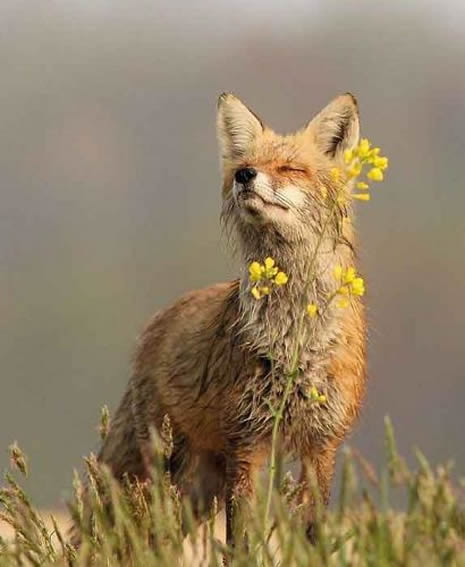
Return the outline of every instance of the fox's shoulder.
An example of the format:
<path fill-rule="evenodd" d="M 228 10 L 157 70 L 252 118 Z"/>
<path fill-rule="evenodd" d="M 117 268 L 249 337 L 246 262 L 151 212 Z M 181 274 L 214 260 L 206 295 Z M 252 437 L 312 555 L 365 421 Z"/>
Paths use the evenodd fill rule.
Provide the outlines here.
<path fill-rule="evenodd" d="M 199 337 L 203 335 L 205 338 L 210 334 L 215 332 L 216 327 L 222 324 L 226 319 L 232 322 L 237 315 L 239 284 L 238 280 L 227 282 L 219 283 L 200 289 L 188 292 L 181 296 L 170 306 L 155 313 L 146 326 L 139 339 L 134 359 L 145 359 L 155 348 L 158 352 L 160 347 L 171 348 L 178 348 L 183 344 L 189 343 L 193 336 Z"/>
<path fill-rule="evenodd" d="M 190 291 L 184 294 L 168 307 L 156 313 L 149 322 L 147 328 L 163 323 L 167 323 L 175 320 L 188 321 L 199 319 L 207 319 L 211 316 L 215 315 L 217 311 L 227 308 L 228 304 L 233 301 L 237 297 L 239 288 L 239 280 L 234 281 L 219 283 L 201 289 Z"/>
<path fill-rule="evenodd" d="M 173 304 L 164 312 L 169 311 L 172 316 L 190 317 L 194 315 L 200 310 L 203 312 L 211 309 L 215 310 L 222 306 L 232 299 L 237 296 L 239 288 L 239 279 L 234 281 L 218 283 L 207 287 L 185 293 Z"/>

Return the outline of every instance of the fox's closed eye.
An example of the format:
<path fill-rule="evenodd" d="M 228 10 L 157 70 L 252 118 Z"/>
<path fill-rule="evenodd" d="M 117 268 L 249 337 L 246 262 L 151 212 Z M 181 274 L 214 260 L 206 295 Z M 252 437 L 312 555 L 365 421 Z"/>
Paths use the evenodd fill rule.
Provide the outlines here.
<path fill-rule="evenodd" d="M 291 165 L 283 165 L 278 167 L 278 171 L 281 173 L 292 172 L 302 173 L 306 173 L 306 169 L 302 167 Z"/>

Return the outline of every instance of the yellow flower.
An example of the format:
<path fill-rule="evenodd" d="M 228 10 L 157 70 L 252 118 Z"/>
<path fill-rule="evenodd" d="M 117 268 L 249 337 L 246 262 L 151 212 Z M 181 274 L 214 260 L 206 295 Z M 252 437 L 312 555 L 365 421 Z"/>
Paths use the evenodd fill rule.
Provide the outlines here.
<path fill-rule="evenodd" d="M 266 279 L 270 279 L 274 277 L 278 272 L 278 268 L 276 267 L 275 266 L 275 262 L 272 258 L 268 257 L 265 260 L 265 265 L 263 269 L 261 270 L 264 272 L 264 276 Z"/>
<path fill-rule="evenodd" d="M 353 150 L 348 149 L 344 151 L 344 160 L 346 165 L 350 164 L 350 163 L 353 159 L 354 155 Z"/>
<path fill-rule="evenodd" d="M 388 168 L 389 162 L 388 158 L 380 155 L 380 147 L 371 148 L 371 142 L 366 138 L 362 138 L 357 146 L 351 149 L 345 150 L 344 155 L 345 168 L 341 170 L 341 179 L 345 182 L 351 179 L 357 180 L 363 174 L 367 175 L 368 180 L 377 181 L 383 181 L 384 176 L 383 171 Z M 371 197 L 369 194 L 358 193 L 354 194 L 348 193 L 346 198 L 353 198 L 362 201 L 369 201 Z M 370 185 L 365 181 L 357 181 L 356 188 L 360 191 L 367 191 Z M 345 198 L 340 195 L 336 197 L 338 203 L 345 204 Z M 333 173 L 336 177 L 336 172 Z"/>
<path fill-rule="evenodd" d="M 348 295 L 349 291 L 347 285 L 342 285 L 337 291 L 338 294 L 343 295 Z"/>
<path fill-rule="evenodd" d="M 341 308 L 345 308 L 349 306 L 350 302 L 349 301 L 347 298 L 341 298 L 338 302 L 338 306 Z"/>
<path fill-rule="evenodd" d="M 367 175 L 368 180 L 377 181 L 382 181 L 384 177 L 383 171 L 388 168 L 389 162 L 388 158 L 380 155 L 380 147 L 371 148 L 371 142 L 366 138 L 362 138 L 356 147 L 344 151 L 344 157 L 345 167 L 340 171 L 341 177 L 334 170 L 334 179 L 341 179 L 345 182 L 351 179 L 357 180 L 363 174 Z M 346 198 L 354 197 L 352 198 L 363 201 L 370 201 L 371 195 L 362 193 L 352 194 L 349 191 Z M 370 185 L 365 181 L 357 181 L 356 188 L 360 191 L 367 191 Z M 336 198 L 338 203 L 345 204 L 344 196 L 338 195 Z"/>
<path fill-rule="evenodd" d="M 319 393 L 318 389 L 314 386 L 311 386 L 309 393 L 310 397 L 313 402 L 321 403 L 325 403 L 327 399 L 325 395 Z"/>
<path fill-rule="evenodd" d="M 344 281 L 345 283 L 349 283 L 353 281 L 355 279 L 356 275 L 356 271 L 354 267 L 348 267 L 344 275 Z"/>
<path fill-rule="evenodd" d="M 261 299 L 261 294 L 259 290 L 255 285 L 251 290 L 251 292 L 254 298 L 257 300 Z"/>
<path fill-rule="evenodd" d="M 271 292 L 273 284 L 280 285 L 284 285 L 288 280 L 288 276 L 283 272 L 279 272 L 277 267 L 275 266 L 275 262 L 273 258 L 267 257 L 262 265 L 261 263 L 255 261 L 250 264 L 249 269 L 249 278 L 251 282 L 261 282 L 264 284 L 260 286 L 255 285 L 251 290 L 251 292 L 256 299 L 260 299 L 265 295 L 269 295 Z"/>
<path fill-rule="evenodd" d="M 275 261 L 270 257 L 267 257 L 264 264 L 266 269 L 271 269 L 275 265 Z"/>
<path fill-rule="evenodd" d="M 362 169 L 362 165 L 360 163 L 356 163 L 351 166 L 351 167 L 347 172 L 349 176 L 350 177 L 354 178 L 360 175 Z"/>
<path fill-rule="evenodd" d="M 370 143 L 368 139 L 364 138 L 360 142 L 358 149 L 358 154 L 360 158 L 363 158 L 368 156 L 370 152 Z"/>
<path fill-rule="evenodd" d="M 365 290 L 364 281 L 362 277 L 356 277 L 351 283 L 351 290 L 354 295 L 359 296 L 363 296 L 365 292 Z"/>
<path fill-rule="evenodd" d="M 320 394 L 319 393 L 316 387 L 313 385 L 310 390 L 310 395 L 312 399 L 313 400 L 317 400 Z"/>
<path fill-rule="evenodd" d="M 342 266 L 338 265 L 334 268 L 333 272 L 334 278 L 340 280 L 342 276 L 343 270 Z"/>
<path fill-rule="evenodd" d="M 288 275 L 283 272 L 282 271 L 277 273 L 274 279 L 274 283 L 277 285 L 282 285 L 286 284 L 288 280 Z"/>
<path fill-rule="evenodd" d="M 311 303 L 307 305 L 307 314 L 312 318 L 316 316 L 318 311 L 318 308 L 316 304 L 312 303 Z"/>
<path fill-rule="evenodd" d="M 373 162 L 374 166 L 383 170 L 387 168 L 389 163 L 389 161 L 387 157 L 376 157 Z"/>
<path fill-rule="evenodd" d="M 336 183 L 337 182 L 339 181 L 341 172 L 339 168 L 337 167 L 335 167 L 330 170 L 330 174 L 332 181 Z"/>
<path fill-rule="evenodd" d="M 367 173 L 367 177 L 372 180 L 375 181 L 382 181 L 384 177 L 382 170 L 378 167 L 374 167 Z"/>
<path fill-rule="evenodd" d="M 250 264 L 249 269 L 249 273 L 250 279 L 252 282 L 256 282 L 261 280 L 262 278 L 262 267 L 259 263 L 255 261 Z"/>

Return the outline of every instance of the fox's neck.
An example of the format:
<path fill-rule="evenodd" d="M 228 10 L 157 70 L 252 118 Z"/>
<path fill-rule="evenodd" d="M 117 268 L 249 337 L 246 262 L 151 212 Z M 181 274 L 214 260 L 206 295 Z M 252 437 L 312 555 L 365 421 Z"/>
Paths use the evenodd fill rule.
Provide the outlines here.
<path fill-rule="evenodd" d="M 353 262 L 352 251 L 345 246 L 320 245 L 315 254 L 315 242 L 301 242 L 292 246 L 284 244 L 268 248 L 261 242 L 243 255 L 244 262 L 240 288 L 240 330 L 246 346 L 262 356 L 269 356 L 285 371 L 291 370 L 297 354 L 298 366 L 307 368 L 322 358 L 341 333 L 342 317 L 341 309 L 332 302 L 328 308 L 324 309 L 328 297 L 336 288 L 333 272 L 336 265 L 346 266 Z M 289 276 L 288 282 L 282 286 L 272 286 L 270 294 L 257 300 L 250 292 L 254 284 L 250 282 L 248 268 L 251 262 L 256 261 L 263 263 L 267 256 L 274 258 L 277 267 Z M 312 319 L 306 314 L 306 306 L 310 303 L 316 303 L 324 315 Z"/>

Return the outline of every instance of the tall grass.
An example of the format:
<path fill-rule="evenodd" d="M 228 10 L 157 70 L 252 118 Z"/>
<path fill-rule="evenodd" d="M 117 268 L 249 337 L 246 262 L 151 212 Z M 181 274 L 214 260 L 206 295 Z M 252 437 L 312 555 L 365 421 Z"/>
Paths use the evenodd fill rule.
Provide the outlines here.
<path fill-rule="evenodd" d="M 448 466 L 432 469 L 422 454 L 417 452 L 417 470 L 411 470 L 397 452 L 391 425 L 386 421 L 387 463 L 380 475 L 356 453 L 345 450 L 340 490 L 330 511 L 317 510 L 319 542 L 313 547 L 305 536 L 297 502 L 299 486 L 289 473 L 280 477 L 282 467 L 278 467 L 273 490 L 269 498 L 267 485 L 257 486 L 257 499 L 247 515 L 248 548 L 239 546 L 233 551 L 227 548 L 215 530 L 216 508 L 203 524 L 196 524 L 188 502 L 182 501 L 163 464 L 170 450 L 169 443 L 156 443 L 151 482 L 143 484 L 129 477 L 120 485 L 113 479 L 108 469 L 97 462 L 93 455 L 86 459 L 86 478 L 85 483 L 75 474 L 73 498 L 69 504 L 70 517 L 74 520 L 74 534 L 80 541 L 80 546 L 75 548 L 53 518 L 49 521 L 35 508 L 13 475 L 27 474 L 24 457 L 17 446 L 11 449 L 12 469 L 5 477 L 5 485 L 0 491 L 0 518 L 11 526 L 13 535 L 8 541 L 0 539 L 0 566 L 36 565 L 123 566 L 221 565 L 226 555 L 233 566 L 384 565 L 465 565 L 465 504 L 462 484 L 451 481 Z M 390 502 L 390 493 L 394 487 L 403 494 L 403 504 L 397 510 Z M 262 522 L 267 505 L 273 526 L 271 537 Z M 186 546 L 191 550 L 186 559 Z"/>

